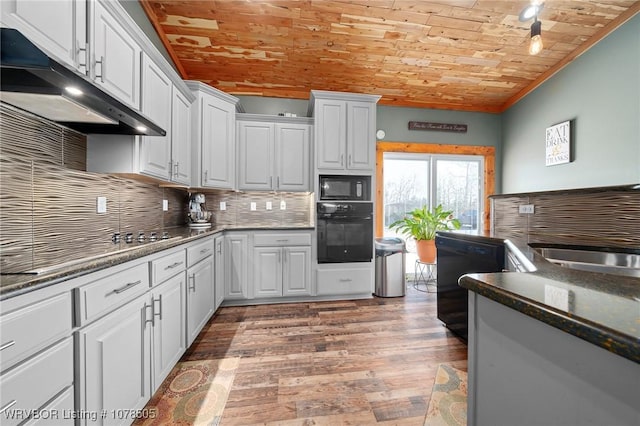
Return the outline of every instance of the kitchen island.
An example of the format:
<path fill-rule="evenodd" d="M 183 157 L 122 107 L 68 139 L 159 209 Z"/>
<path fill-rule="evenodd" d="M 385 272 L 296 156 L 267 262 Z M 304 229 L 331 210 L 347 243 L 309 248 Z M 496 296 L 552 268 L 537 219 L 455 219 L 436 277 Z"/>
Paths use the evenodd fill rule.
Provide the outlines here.
<path fill-rule="evenodd" d="M 459 279 L 460 286 L 469 290 L 469 379 L 468 420 L 470 425 L 633 425 L 640 424 L 640 406 L 637 399 L 640 386 L 640 279 L 574 270 L 551 264 L 532 249 L 523 249 L 536 267 L 534 272 L 514 272 L 465 275 Z"/>

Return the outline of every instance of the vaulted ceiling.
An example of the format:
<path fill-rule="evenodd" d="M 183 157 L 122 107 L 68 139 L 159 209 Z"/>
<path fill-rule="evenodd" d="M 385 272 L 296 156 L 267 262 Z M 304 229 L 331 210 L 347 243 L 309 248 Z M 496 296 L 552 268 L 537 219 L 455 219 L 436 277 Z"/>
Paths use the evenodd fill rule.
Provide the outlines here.
<path fill-rule="evenodd" d="M 139 0 L 184 79 L 199 80 L 230 94 L 308 99 L 310 89 L 327 90 L 381 95 L 380 104 L 474 111 L 501 112 L 640 11 L 640 1 L 618 0 L 546 0 L 539 16 L 542 25 L 543 51 L 534 57 L 528 54 L 531 21 L 520 22 L 517 15 L 532 0 L 299 0 L 189 0 Z"/>

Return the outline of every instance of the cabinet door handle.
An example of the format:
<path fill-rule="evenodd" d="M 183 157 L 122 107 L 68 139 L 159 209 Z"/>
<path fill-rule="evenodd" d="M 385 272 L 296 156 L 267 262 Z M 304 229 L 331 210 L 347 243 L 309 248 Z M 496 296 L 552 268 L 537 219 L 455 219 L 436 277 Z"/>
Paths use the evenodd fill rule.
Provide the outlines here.
<path fill-rule="evenodd" d="M 139 280 L 134 282 L 128 283 L 121 287 L 113 290 L 113 293 L 118 294 L 119 294 L 139 284 L 143 281 Z"/>
<path fill-rule="evenodd" d="M 154 301 L 152 298 L 152 302 L 150 305 L 145 302 L 144 307 L 144 323 L 151 323 L 154 328 L 155 326 L 155 306 Z M 147 308 L 151 308 L 151 319 L 147 319 Z"/>
<path fill-rule="evenodd" d="M 174 176 L 177 178 L 179 175 L 179 162 L 176 162 L 174 165 Z"/>
<path fill-rule="evenodd" d="M 159 299 L 153 299 L 154 308 L 153 309 L 153 314 L 154 316 L 158 316 L 161 321 L 162 319 L 163 306 L 162 303 L 162 294 L 160 294 L 158 298 Z M 159 306 L 158 313 L 155 312 L 155 302 L 159 302 Z"/>
<path fill-rule="evenodd" d="M 286 265 L 287 261 L 287 258 L 289 254 L 289 250 L 287 249 L 283 249 L 283 254 L 284 262 Z"/>
<path fill-rule="evenodd" d="M 340 165 L 343 166 L 344 164 L 343 165 L 344 154 L 341 154 L 340 157 Z"/>
<path fill-rule="evenodd" d="M 204 185 L 207 181 L 208 177 L 208 170 L 205 170 L 204 173 L 204 179 L 203 183 Z"/>
<path fill-rule="evenodd" d="M 287 242 L 290 240 L 286 239 L 277 239 L 276 242 Z"/>
<path fill-rule="evenodd" d="M 17 400 L 13 399 L 15 400 L 12 400 L 0 409 L 0 414 L 4 413 L 7 410 L 17 403 Z"/>
<path fill-rule="evenodd" d="M 273 176 L 270 176 L 270 182 L 269 186 L 272 187 L 273 187 Z"/>
<path fill-rule="evenodd" d="M 193 284 L 192 286 L 188 285 L 188 289 L 194 291 L 195 293 L 196 289 L 195 274 L 192 274 L 192 275 L 188 277 L 188 280 L 192 282 L 193 282 Z"/>
<path fill-rule="evenodd" d="M 2 344 L 2 346 L 0 346 L 0 351 L 8 348 L 16 344 L 15 340 L 12 340 L 6 343 Z"/>
<path fill-rule="evenodd" d="M 78 67 L 84 67 L 84 70 L 82 71 L 86 76 L 87 72 L 87 54 L 88 50 L 87 48 L 88 44 L 81 45 L 76 39 L 76 43 L 77 59 Z M 82 55 L 82 60 L 81 58 Z"/>
<path fill-rule="evenodd" d="M 174 269 L 172 268 L 178 267 L 178 266 L 183 264 L 183 263 L 181 260 L 180 262 L 176 262 L 171 265 L 169 265 L 163 269 L 165 270 Z"/>
<path fill-rule="evenodd" d="M 222 243 L 220 242 L 218 242 L 217 247 L 217 253 L 221 253 L 220 254 L 222 253 Z"/>
<path fill-rule="evenodd" d="M 200 252 L 200 254 L 203 254 L 208 252 L 211 250 L 208 248 L 204 248 L 206 249 L 201 249 Z"/>
<path fill-rule="evenodd" d="M 279 182 L 280 180 L 278 175 L 277 177 L 276 188 L 280 189 L 278 188 L 280 188 L 280 184 Z"/>
<path fill-rule="evenodd" d="M 338 280 L 340 281 L 338 282 L 351 282 L 352 280 L 353 279 L 346 278 L 342 278 Z"/>
<path fill-rule="evenodd" d="M 96 67 L 99 63 L 100 65 L 100 74 L 97 73 L 97 68 L 96 71 L 96 78 L 100 78 L 101 83 L 104 83 L 104 76 L 103 78 L 104 73 L 104 69 L 105 65 L 104 60 L 104 56 L 100 56 L 100 60 L 97 60 L 95 63 Z"/>
<path fill-rule="evenodd" d="M 348 166 L 351 166 L 352 164 L 352 157 L 350 153 L 348 156 Z"/>

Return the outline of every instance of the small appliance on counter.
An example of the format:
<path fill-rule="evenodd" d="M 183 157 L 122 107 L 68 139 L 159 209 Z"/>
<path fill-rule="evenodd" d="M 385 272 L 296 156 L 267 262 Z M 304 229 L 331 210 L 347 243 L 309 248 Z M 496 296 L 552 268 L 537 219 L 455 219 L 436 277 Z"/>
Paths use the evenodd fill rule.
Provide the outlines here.
<path fill-rule="evenodd" d="M 188 225 L 190 228 L 203 229 L 210 228 L 212 225 L 211 221 L 212 213 L 204 209 L 205 195 L 201 193 L 195 193 L 191 195 L 189 203 L 188 221 Z"/>

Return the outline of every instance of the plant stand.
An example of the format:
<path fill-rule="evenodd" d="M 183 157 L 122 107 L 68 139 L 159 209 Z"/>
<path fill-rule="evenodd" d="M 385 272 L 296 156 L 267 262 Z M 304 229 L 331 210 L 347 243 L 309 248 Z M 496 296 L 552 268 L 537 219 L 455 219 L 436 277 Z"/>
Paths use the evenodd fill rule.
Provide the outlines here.
<path fill-rule="evenodd" d="M 436 262 L 430 263 L 423 262 L 418 259 L 416 259 L 414 266 L 414 281 L 413 285 L 415 289 L 422 292 L 431 293 L 436 293 L 437 289 L 437 281 L 435 277 L 436 266 Z M 424 285 L 424 289 L 419 288 L 422 283 Z"/>

